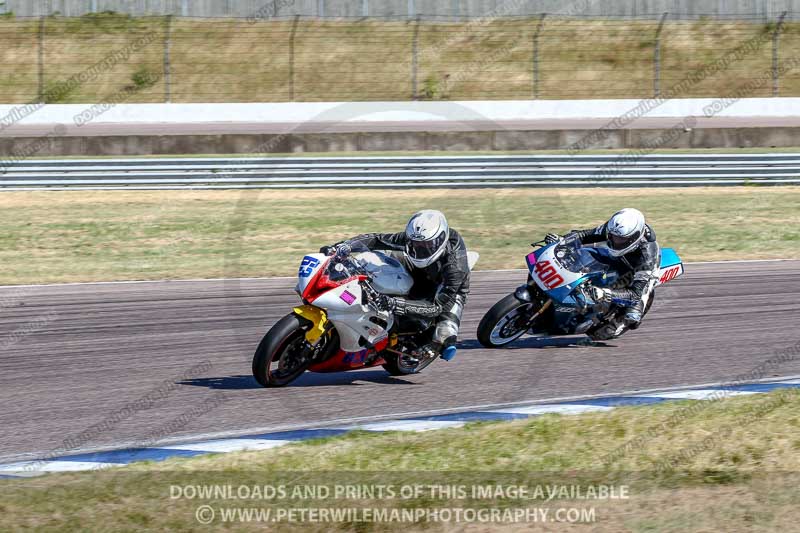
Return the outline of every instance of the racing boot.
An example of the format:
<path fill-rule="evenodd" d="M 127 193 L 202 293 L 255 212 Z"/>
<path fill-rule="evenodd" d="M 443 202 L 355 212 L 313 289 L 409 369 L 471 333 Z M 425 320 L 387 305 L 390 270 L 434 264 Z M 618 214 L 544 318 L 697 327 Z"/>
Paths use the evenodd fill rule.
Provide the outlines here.
<path fill-rule="evenodd" d="M 587 332 L 588 337 L 593 341 L 603 341 L 612 339 L 621 336 L 628 328 L 624 321 L 615 318 L 603 324 L 598 328 L 593 331 Z"/>

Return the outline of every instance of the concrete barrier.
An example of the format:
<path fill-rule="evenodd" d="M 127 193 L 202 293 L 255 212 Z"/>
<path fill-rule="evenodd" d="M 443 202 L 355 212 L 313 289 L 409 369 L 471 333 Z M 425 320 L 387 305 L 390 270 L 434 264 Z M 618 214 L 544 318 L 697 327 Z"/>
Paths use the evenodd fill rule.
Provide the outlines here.
<path fill-rule="evenodd" d="M 48 156 L 104 155 L 115 156 L 137 155 L 224 154 L 236 154 L 384 151 L 496 151 L 569 149 L 574 141 L 588 134 L 590 130 L 525 130 L 519 131 L 451 132 L 394 132 L 270 135 L 246 134 L 206 135 L 128 135 L 52 138 L 33 154 L 25 148 L 38 141 L 36 137 L 0 138 L 0 156 L 10 160 Z M 800 147 L 800 128 L 784 128 L 718 128 L 696 129 L 668 143 L 660 144 L 657 148 L 737 148 L 760 147 Z M 604 141 L 592 144 L 586 149 L 628 149 L 649 150 L 653 148 L 650 139 L 662 137 L 669 134 L 669 130 L 620 130 L 611 133 Z"/>
<path fill-rule="evenodd" d="M 356 151 L 606 149 L 781 147 L 800 146 L 800 98 L 756 98 L 733 101 L 720 99 L 457 102 L 378 102 L 247 104 L 125 104 L 113 107 L 86 123 L 75 118 L 85 116 L 86 105 L 0 106 L 0 155 L 9 158 L 79 155 L 126 155 L 220 153 L 286 153 Z M 688 116 L 692 127 L 682 127 Z"/>

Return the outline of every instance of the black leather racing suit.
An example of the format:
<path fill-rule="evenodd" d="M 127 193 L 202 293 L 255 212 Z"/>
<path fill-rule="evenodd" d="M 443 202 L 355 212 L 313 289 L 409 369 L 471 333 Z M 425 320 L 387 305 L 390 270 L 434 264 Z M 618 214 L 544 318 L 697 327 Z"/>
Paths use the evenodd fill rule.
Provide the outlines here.
<path fill-rule="evenodd" d="M 612 298 L 627 302 L 623 306 L 623 312 L 617 321 L 612 321 L 606 331 L 598 331 L 597 339 L 608 338 L 621 334 L 625 330 L 619 327 L 624 323 L 629 329 L 637 329 L 645 313 L 647 302 L 658 278 L 656 274 L 660 264 L 660 248 L 656 240 L 656 234 L 650 226 L 645 225 L 645 237 L 635 249 L 623 256 L 611 258 L 611 267 L 619 273 L 620 279 L 615 288 L 609 289 Z M 594 244 L 608 241 L 608 234 L 606 224 L 594 228 L 582 230 L 574 230 L 565 237 L 577 238 L 583 244 Z"/>
<path fill-rule="evenodd" d="M 451 228 L 449 232 L 449 239 L 443 254 L 430 265 L 424 268 L 418 268 L 409 261 L 404 252 L 407 241 L 406 232 L 381 234 L 377 233 L 359 235 L 343 242 L 361 244 L 370 250 L 386 252 L 402 263 L 413 279 L 413 284 L 408 297 L 403 299 L 406 316 L 437 319 L 433 341 L 443 346 L 448 346 L 455 343 L 469 287 L 470 274 L 465 243 L 459 233 Z"/>

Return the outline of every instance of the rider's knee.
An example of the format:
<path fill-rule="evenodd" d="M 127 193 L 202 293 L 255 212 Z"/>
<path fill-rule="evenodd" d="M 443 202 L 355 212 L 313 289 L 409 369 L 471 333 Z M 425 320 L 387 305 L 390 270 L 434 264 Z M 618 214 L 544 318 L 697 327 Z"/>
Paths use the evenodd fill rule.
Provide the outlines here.
<path fill-rule="evenodd" d="M 455 344 L 459 330 L 459 325 L 455 322 L 451 320 L 444 320 L 438 323 L 437 323 L 434 334 L 434 342 L 438 343 L 445 347 Z"/>
<path fill-rule="evenodd" d="M 630 309 L 625 313 L 624 320 L 629 329 L 634 329 L 638 328 L 641 323 L 643 315 L 638 309 Z"/>

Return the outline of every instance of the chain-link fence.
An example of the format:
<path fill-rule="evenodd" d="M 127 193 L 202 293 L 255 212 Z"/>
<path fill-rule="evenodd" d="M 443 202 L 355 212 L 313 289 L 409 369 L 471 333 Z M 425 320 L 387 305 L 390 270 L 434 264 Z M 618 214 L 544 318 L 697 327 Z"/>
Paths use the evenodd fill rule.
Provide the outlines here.
<path fill-rule="evenodd" d="M 800 96 L 800 23 L 790 22 L 788 13 L 764 23 L 759 13 L 740 21 L 690 20 L 667 13 L 656 19 L 600 19 L 584 16 L 540 15 L 533 17 L 492 17 L 465 22 L 402 21 L 373 19 L 324 20 L 295 17 L 287 19 L 191 19 L 167 17 L 136 18 L 112 14 L 77 17 L 6 18 L 0 21 L 0 102 L 11 103 L 47 101 L 51 103 L 118 102 L 241 102 L 478 99 L 537 99 L 755 96 Z"/>
<path fill-rule="evenodd" d="M 425 20 L 461 20 L 491 16 L 532 16 L 544 13 L 568 12 L 593 17 L 627 17 L 659 18 L 663 12 L 671 12 L 681 17 L 690 18 L 705 16 L 733 19 L 746 18 L 756 14 L 764 23 L 774 18 L 784 11 L 800 13 L 800 0 L 661 0 L 233 0 L 0 0 L 0 13 L 13 13 L 19 16 L 46 16 L 56 14 L 63 16 L 77 16 L 108 11 L 136 16 L 222 17 L 246 18 L 257 12 L 263 17 L 291 17 L 296 15 L 319 18 L 362 17 L 392 18 L 397 20 L 421 18 Z"/>

